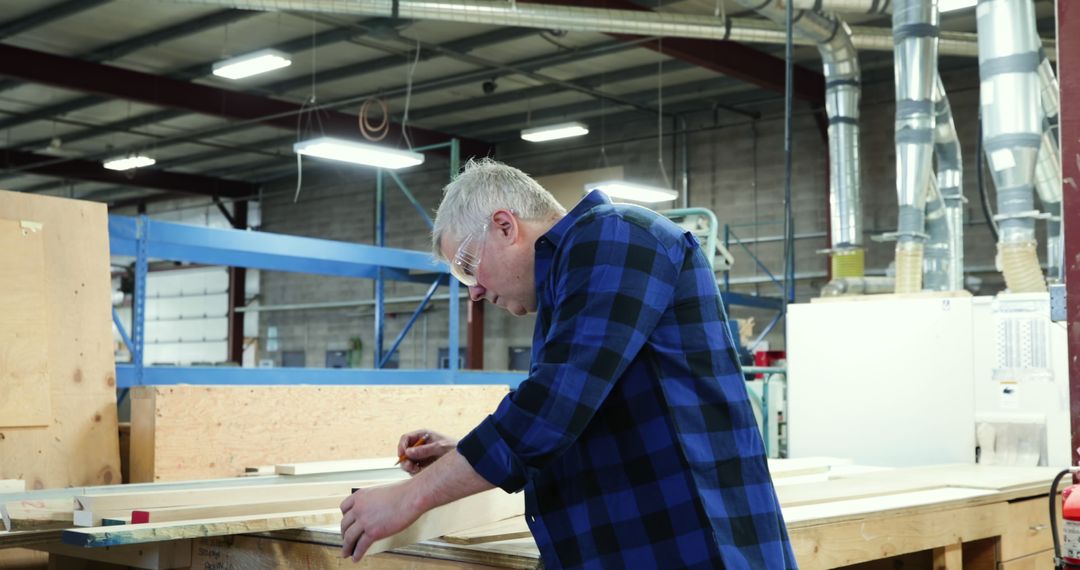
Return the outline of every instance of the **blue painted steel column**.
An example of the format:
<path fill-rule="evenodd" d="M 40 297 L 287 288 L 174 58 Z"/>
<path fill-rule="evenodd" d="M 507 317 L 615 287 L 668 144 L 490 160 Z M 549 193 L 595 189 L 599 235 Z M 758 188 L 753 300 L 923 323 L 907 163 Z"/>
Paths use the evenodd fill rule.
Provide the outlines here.
<path fill-rule="evenodd" d="M 135 368 L 137 385 L 142 385 L 143 379 L 145 336 L 145 305 L 148 268 L 148 256 L 147 251 L 148 245 L 148 217 L 144 214 L 137 217 L 136 225 L 136 259 L 134 293 L 132 317 L 132 340 L 133 344 L 132 359 Z"/>
<path fill-rule="evenodd" d="M 374 364 L 375 368 L 382 368 L 384 334 L 385 302 L 385 291 L 382 267 L 377 270 L 375 284 L 375 353 Z M 375 240 L 378 247 L 385 247 L 385 226 L 384 184 L 383 169 L 377 169 L 376 189 L 375 228 L 376 233 Z"/>

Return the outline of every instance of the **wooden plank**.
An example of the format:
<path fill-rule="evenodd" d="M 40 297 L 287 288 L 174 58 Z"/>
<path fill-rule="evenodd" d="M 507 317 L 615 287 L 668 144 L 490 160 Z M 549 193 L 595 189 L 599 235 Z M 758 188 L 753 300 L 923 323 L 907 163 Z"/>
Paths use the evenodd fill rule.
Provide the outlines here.
<path fill-rule="evenodd" d="M 978 489 L 941 488 L 875 497 L 870 497 L 790 507 L 782 505 L 783 516 L 789 527 L 796 527 L 804 523 L 817 524 L 862 518 L 867 515 L 879 516 L 883 514 L 894 514 L 898 511 L 910 511 L 929 506 L 941 506 L 947 504 L 955 507 L 967 501 L 981 503 L 996 496 L 996 492 Z"/>
<path fill-rule="evenodd" d="M 0 504 L 0 517 L 2 517 L 5 530 L 10 531 L 37 530 L 65 528 L 72 526 L 73 514 L 73 501 L 69 499 L 49 499 L 45 500 L 28 500 L 16 501 Z"/>
<path fill-rule="evenodd" d="M 243 535 L 228 538 L 203 538 L 194 540 L 191 569 L 246 570 L 256 568 L 317 568 L 323 570 L 449 570 L 492 567 L 389 553 L 381 553 L 366 557 L 358 564 L 341 557 L 339 547 L 274 539 L 268 537 Z"/>
<path fill-rule="evenodd" d="M 140 387 L 132 390 L 131 477 L 138 482 L 179 480 L 239 476 L 247 466 L 298 462 L 381 457 L 394 453 L 401 433 L 423 427 L 454 437 L 462 437 L 496 408 L 509 389 L 505 386 L 173 386 L 165 387 Z"/>
<path fill-rule="evenodd" d="M 801 570 L 811 570 L 833 568 L 957 543 L 1002 535 L 1007 527 L 1007 512 L 1005 504 L 999 502 L 980 506 L 903 514 L 894 516 L 868 516 L 845 522 L 829 524 L 819 524 L 789 528 L 792 546 Z"/>
<path fill-rule="evenodd" d="M 165 507 L 134 510 L 132 514 L 142 513 L 148 523 L 166 522 L 235 516 L 322 509 L 338 507 L 345 497 L 341 495 L 307 497 L 289 500 L 275 500 L 269 501 L 174 507 Z"/>
<path fill-rule="evenodd" d="M 18 479 L 0 479 L 0 493 L 24 492 L 26 489 L 26 484 L 24 480 Z"/>
<path fill-rule="evenodd" d="M 274 466 L 274 472 L 279 475 L 305 475 L 325 473 L 331 473 L 377 469 L 396 468 L 397 457 L 374 458 L 296 463 L 279 464 Z"/>
<path fill-rule="evenodd" d="M 535 542 L 530 538 L 475 545 L 454 545 L 436 541 L 426 541 L 396 549 L 394 552 L 420 557 L 456 561 L 464 563 L 527 570 L 543 568 Z"/>
<path fill-rule="evenodd" d="M 445 535 L 439 538 L 444 542 L 457 545 L 470 545 L 504 541 L 522 538 L 528 538 L 532 535 L 523 515 Z"/>
<path fill-rule="evenodd" d="M 81 547 L 97 547 L 146 543 L 202 537 L 252 533 L 340 522 L 341 512 L 337 508 L 266 515 L 252 515 L 188 521 L 68 529 L 61 532 L 61 540 L 66 544 Z"/>
<path fill-rule="evenodd" d="M 47 428 L 0 429 L 0 478 L 22 478 L 30 489 L 111 484 L 121 481 L 118 448 L 115 367 L 112 342 L 110 257 L 108 248 L 107 211 L 106 204 L 0 191 L 0 214 L 4 219 L 36 221 L 43 225 L 45 270 L 43 290 L 47 308 L 43 317 L 48 332 L 47 353 L 51 418 Z"/>
<path fill-rule="evenodd" d="M 10 548 L 25 547 L 30 547 L 59 541 L 63 530 L 43 530 L 41 531 L 30 531 L 0 532 L 0 551 Z"/>
<path fill-rule="evenodd" d="M 46 229 L 36 222 L 0 219 L 0 283 L 3 287 L 3 293 L 0 297 L 0 427 L 45 427 L 52 423 L 52 410 L 50 393 L 47 349 L 49 336 L 46 301 L 44 296 L 45 260 L 44 244 Z"/>
<path fill-rule="evenodd" d="M 835 466 L 853 464 L 851 459 L 824 457 L 808 457 L 804 458 L 784 459 L 768 459 L 768 468 L 773 479 L 823 473 L 828 473 Z"/>
<path fill-rule="evenodd" d="M 454 502 L 429 511 L 423 515 L 410 527 L 394 536 L 375 542 L 368 551 L 373 554 L 456 532 L 485 523 L 509 518 L 524 514 L 524 500 L 521 494 L 508 494 L 499 489 L 492 489 Z M 278 533 L 273 533 L 275 537 L 292 539 L 339 547 L 343 544 L 339 524 L 332 526 L 321 526 L 313 525 L 309 528 Z"/>
<path fill-rule="evenodd" d="M 57 543 L 43 545 L 36 548 L 52 555 L 64 556 L 70 558 L 115 564 L 127 568 L 153 570 L 192 569 L 192 543 L 188 540 L 180 540 L 138 545 L 115 546 L 92 549 L 81 548 Z"/>
<path fill-rule="evenodd" d="M 388 481 L 376 480 L 354 480 L 341 482 L 299 483 L 291 485 L 257 486 L 237 488 L 233 487 L 167 491 L 153 491 L 119 494 L 77 496 L 74 500 L 74 522 L 76 526 L 92 527 L 101 525 L 104 518 L 130 515 L 132 511 L 163 507 L 182 507 L 225 505 L 240 502 L 256 502 L 271 495 L 279 500 L 318 497 L 335 497 L 339 503 L 350 494 L 352 488 L 383 484 Z"/>
<path fill-rule="evenodd" d="M 934 570 L 963 570 L 962 547 L 960 542 L 933 549 L 933 566 Z"/>

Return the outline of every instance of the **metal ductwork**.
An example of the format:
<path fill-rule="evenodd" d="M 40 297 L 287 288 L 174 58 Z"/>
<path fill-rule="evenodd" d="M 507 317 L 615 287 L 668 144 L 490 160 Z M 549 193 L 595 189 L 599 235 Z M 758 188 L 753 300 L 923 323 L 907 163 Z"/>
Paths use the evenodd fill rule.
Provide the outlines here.
<path fill-rule="evenodd" d="M 1038 70 L 1041 92 L 1041 98 L 1044 114 L 1042 138 L 1036 165 L 1035 186 L 1045 213 L 1050 216 L 1047 220 L 1047 278 L 1051 281 L 1060 281 L 1063 276 L 1062 270 L 1064 250 L 1063 245 L 1063 234 L 1061 230 L 1062 175 L 1058 128 L 1060 108 L 1060 94 L 1058 82 L 1050 62 L 1045 56 L 1044 51 Z"/>
<path fill-rule="evenodd" d="M 963 290 L 964 237 L 963 220 L 963 208 L 966 201 L 963 194 L 963 169 L 961 148 L 947 95 L 939 75 L 936 80 L 933 99 L 935 116 L 934 139 L 934 152 L 937 162 L 937 179 L 931 178 L 926 211 L 926 227 L 929 238 L 925 251 L 923 290 Z"/>
<path fill-rule="evenodd" d="M 1034 206 L 1034 188 L 1036 159 L 1043 140 L 1043 131 L 1039 84 L 1040 45 L 1037 33 L 1032 0 L 980 0 L 977 6 L 977 19 L 980 77 L 980 100 L 984 135 L 983 144 L 997 192 L 997 215 L 999 234 L 997 265 L 1002 270 L 1008 290 L 1012 292 L 1046 292 L 1046 283 L 1038 260 L 1034 221 L 1039 215 Z"/>
<path fill-rule="evenodd" d="M 864 274 L 864 259 L 860 189 L 859 144 L 859 104 L 861 93 L 860 73 L 856 50 L 851 41 L 851 31 L 847 25 L 833 16 L 814 11 L 799 11 L 793 18 L 794 32 L 816 42 L 823 63 L 826 86 L 826 109 L 828 117 L 828 134 L 830 169 L 831 259 L 833 278 L 858 277 Z M 782 25 L 786 25 L 786 12 L 778 0 L 769 0 L 762 5 L 756 0 L 736 0 L 741 4 Z"/>
<path fill-rule="evenodd" d="M 895 143 L 896 149 L 896 186 L 898 198 L 898 221 L 896 255 L 896 293 L 918 292 L 922 290 L 923 260 L 924 245 L 927 239 L 924 215 L 927 193 L 931 181 L 935 118 L 933 99 L 937 78 L 937 58 L 938 12 L 936 0 L 897 0 L 894 5 L 893 20 L 896 109 Z"/>
<path fill-rule="evenodd" d="M 288 11 L 345 15 L 387 17 L 574 31 L 586 31 L 660 37 L 682 37 L 704 39 L 783 44 L 786 38 L 784 30 L 773 24 L 754 19 L 738 18 L 723 19 L 697 14 L 639 11 L 509 2 L 502 0 L 456 0 L 452 3 L 423 0 L 173 0 L 174 2 L 220 6 L 253 11 Z M 887 51 L 894 47 L 888 30 L 874 27 L 854 27 L 850 40 L 856 49 Z M 977 56 L 975 34 L 960 32 L 942 33 L 939 49 L 942 55 Z M 816 45 L 817 41 L 809 37 L 796 39 L 799 45 Z M 1051 52 L 1056 49 L 1053 41 L 1045 44 Z M 842 0 L 852 6 L 859 3 L 854 0 Z M 866 7 L 878 0 L 866 0 Z"/>

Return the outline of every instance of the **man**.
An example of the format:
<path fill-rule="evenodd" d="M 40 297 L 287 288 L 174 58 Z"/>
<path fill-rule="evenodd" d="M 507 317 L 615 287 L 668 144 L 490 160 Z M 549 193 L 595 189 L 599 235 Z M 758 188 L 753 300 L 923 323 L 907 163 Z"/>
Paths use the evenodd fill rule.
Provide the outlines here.
<path fill-rule="evenodd" d="M 517 315 L 537 312 L 530 376 L 460 443 L 432 433 L 430 442 L 412 447 L 425 431 L 405 434 L 398 447 L 408 458 L 403 467 L 415 476 L 398 485 L 359 491 L 342 502 L 343 557 L 361 558 L 373 541 L 401 531 L 426 510 L 496 486 L 513 493 L 525 489 L 526 518 L 547 568 L 792 568 L 796 566 L 764 457 L 764 448 L 733 351 L 713 273 L 695 238 L 655 212 L 635 206 L 613 204 L 601 193 L 591 192 L 569 214 L 536 182 L 517 169 L 489 160 L 470 162 L 459 177 L 448 185 L 433 228 L 433 251 L 451 264 L 452 274 L 468 287 L 472 300 L 486 300 Z"/>

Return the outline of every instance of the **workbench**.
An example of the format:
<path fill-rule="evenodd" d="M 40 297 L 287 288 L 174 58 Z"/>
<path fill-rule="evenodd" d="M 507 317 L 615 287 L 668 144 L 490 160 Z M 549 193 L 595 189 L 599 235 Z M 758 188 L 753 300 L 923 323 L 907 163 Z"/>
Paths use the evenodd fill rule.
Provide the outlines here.
<path fill-rule="evenodd" d="M 1047 504 L 1050 483 L 1058 469 L 957 465 L 878 470 L 839 464 L 813 467 L 813 462 L 774 463 L 774 478 L 795 553 L 801 568 L 809 570 L 864 564 L 873 567 L 883 559 L 902 560 L 906 567 L 981 568 L 1000 570 L 1051 569 L 1052 559 Z M 358 567 L 339 557 L 341 538 L 335 525 L 252 534 L 144 544 L 111 549 L 79 549 L 52 543 L 33 545 L 34 549 L 50 552 L 55 563 L 88 558 L 146 568 L 208 568 L 223 569 L 291 567 L 332 568 L 537 568 L 540 557 L 521 516 L 476 529 L 413 544 L 371 557 Z"/>

